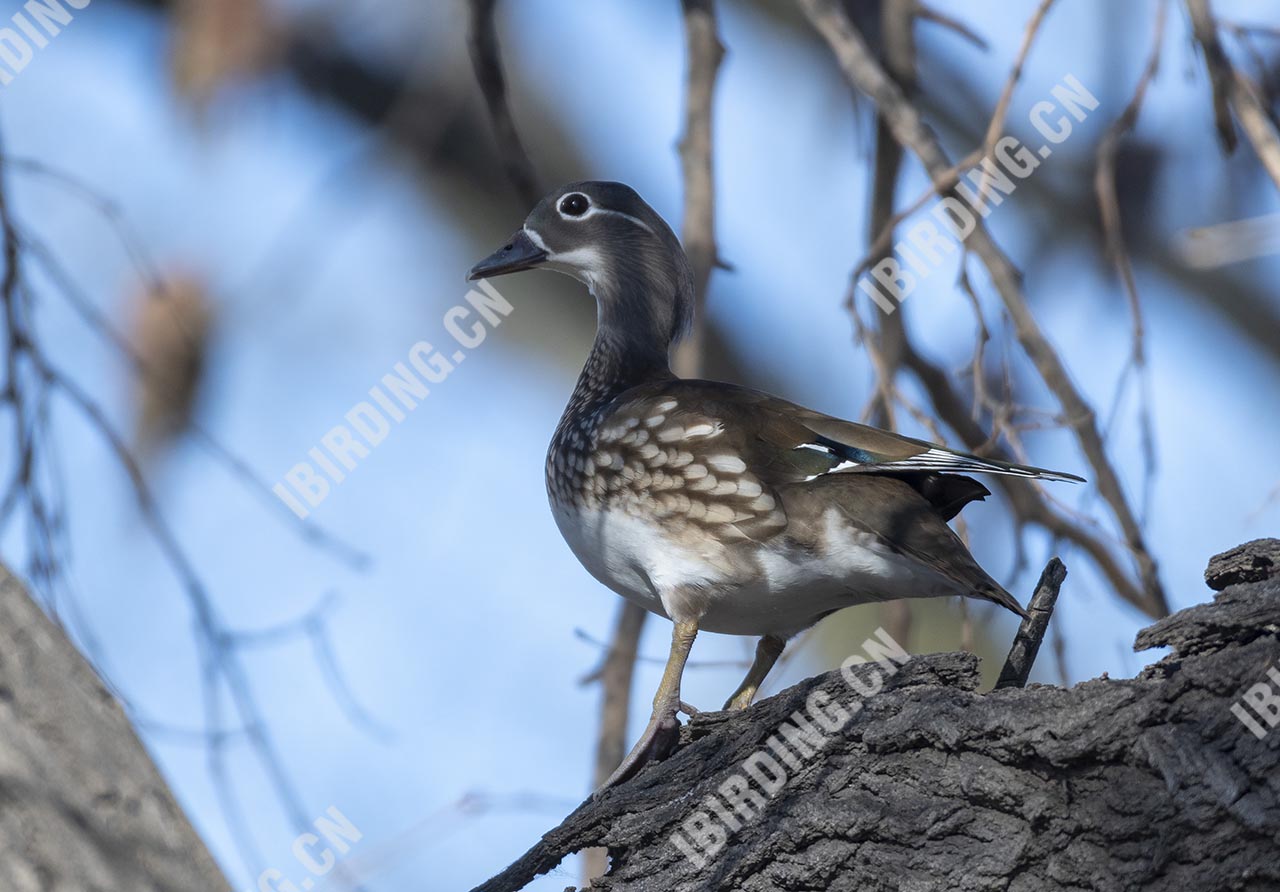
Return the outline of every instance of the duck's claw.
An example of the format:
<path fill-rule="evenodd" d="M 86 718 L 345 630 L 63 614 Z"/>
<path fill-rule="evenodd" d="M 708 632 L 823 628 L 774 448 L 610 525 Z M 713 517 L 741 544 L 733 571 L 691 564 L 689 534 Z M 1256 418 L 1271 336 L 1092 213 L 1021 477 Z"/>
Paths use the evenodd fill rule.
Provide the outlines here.
<path fill-rule="evenodd" d="M 601 786 L 596 795 L 629 779 L 651 761 L 659 761 L 666 758 L 673 750 L 678 739 L 680 723 L 677 717 L 678 703 L 655 711 L 640 738 L 618 767 Z"/>

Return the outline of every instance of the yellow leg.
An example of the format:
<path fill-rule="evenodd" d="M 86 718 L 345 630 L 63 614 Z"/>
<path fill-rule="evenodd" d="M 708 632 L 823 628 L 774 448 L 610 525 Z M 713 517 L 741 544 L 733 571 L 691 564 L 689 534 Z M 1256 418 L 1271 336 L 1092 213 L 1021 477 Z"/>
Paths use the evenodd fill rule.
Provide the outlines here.
<path fill-rule="evenodd" d="M 684 668 L 697 633 L 697 622 L 678 622 L 674 624 L 670 654 L 659 686 L 654 698 L 652 716 L 644 732 L 629 754 L 602 786 L 602 790 L 616 785 L 629 778 L 651 760 L 666 758 L 678 738 L 679 726 L 677 713 L 681 707 L 680 684 Z"/>
<path fill-rule="evenodd" d="M 741 710 L 749 706 L 763 681 L 773 667 L 785 647 L 785 639 L 767 634 L 759 640 L 754 660 L 745 678 L 734 693 L 725 704 L 724 710 Z"/>
<path fill-rule="evenodd" d="M 668 660 L 658 690 L 655 695 L 653 703 L 655 712 L 666 705 L 673 704 L 678 708 L 680 697 L 680 687 L 683 671 L 697 633 L 697 624 L 693 622 L 678 622 L 673 625 L 672 642 Z"/>

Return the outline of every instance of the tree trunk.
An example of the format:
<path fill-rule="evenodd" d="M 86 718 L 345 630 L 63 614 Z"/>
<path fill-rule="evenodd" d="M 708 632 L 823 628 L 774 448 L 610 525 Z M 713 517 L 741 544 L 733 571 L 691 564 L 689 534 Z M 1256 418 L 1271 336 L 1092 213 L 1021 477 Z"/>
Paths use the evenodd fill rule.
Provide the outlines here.
<path fill-rule="evenodd" d="M 0 890 L 7 892 L 227 892 L 229 886 L 177 804 L 117 702 L 57 625 L 31 600 L 16 579 L 0 565 Z"/>
<path fill-rule="evenodd" d="M 691 720 L 674 755 L 622 786 L 582 805 L 517 862 L 478 889 L 482 892 L 516 890 L 582 847 L 606 846 L 612 869 L 594 888 L 632 892 L 704 890 L 897 890 L 961 892 L 984 890 L 1276 890 L 1280 885 L 1280 730 L 1272 731 L 1265 716 L 1240 703 L 1246 693 L 1280 708 L 1280 564 L 1275 559 L 1280 542 L 1266 540 L 1236 549 L 1209 565 L 1209 584 L 1226 588 L 1211 602 L 1182 611 L 1142 631 L 1136 647 L 1172 646 L 1174 652 L 1133 679 L 1096 679 L 1068 689 L 1039 685 L 978 693 L 977 658 L 963 654 L 939 654 L 858 666 L 812 678 L 739 714 L 704 713 Z M 1232 711 L 1235 705 L 1251 720 L 1261 739 Z M 808 742 L 796 735 L 806 721 L 812 727 Z"/>

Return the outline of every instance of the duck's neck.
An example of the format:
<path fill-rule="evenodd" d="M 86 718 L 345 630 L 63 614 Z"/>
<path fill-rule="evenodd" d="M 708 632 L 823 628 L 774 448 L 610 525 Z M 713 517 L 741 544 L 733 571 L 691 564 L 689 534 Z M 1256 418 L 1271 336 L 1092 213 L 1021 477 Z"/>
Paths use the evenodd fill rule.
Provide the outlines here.
<path fill-rule="evenodd" d="M 655 284 L 620 276 L 620 282 L 595 283 L 592 288 L 599 308 L 598 327 L 591 351 L 579 377 L 567 412 L 582 411 L 611 400 L 623 391 L 641 384 L 670 379 L 669 353 L 674 334 L 674 326 L 669 312 L 663 312 L 666 302 L 656 305 L 647 289 Z"/>

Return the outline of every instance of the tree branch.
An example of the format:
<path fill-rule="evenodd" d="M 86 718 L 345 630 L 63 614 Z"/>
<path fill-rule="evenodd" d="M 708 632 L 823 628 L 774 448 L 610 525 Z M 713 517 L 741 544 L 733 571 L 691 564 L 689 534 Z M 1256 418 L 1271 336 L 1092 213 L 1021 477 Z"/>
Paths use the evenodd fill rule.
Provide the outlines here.
<path fill-rule="evenodd" d="M 1192 25 L 1193 35 L 1203 54 L 1212 89 L 1216 126 L 1225 151 L 1233 152 L 1236 144 L 1236 136 L 1229 109 L 1234 110 L 1263 167 L 1280 190 L 1280 138 L 1264 104 L 1248 79 L 1234 68 L 1221 43 L 1217 24 L 1209 0 L 1185 0 Z"/>
<path fill-rule="evenodd" d="M 1203 53 L 1212 88 L 1215 126 L 1224 151 L 1229 154 L 1235 151 L 1237 138 L 1229 110 L 1233 76 L 1233 69 L 1220 41 L 1216 24 L 1213 18 L 1208 0 L 1187 0 L 1187 8 L 1192 22 L 1193 34 Z"/>
<path fill-rule="evenodd" d="M 49 889 L 91 889 L 103 892 L 229 892 L 230 887 L 132 729 L 123 709 L 63 632 L 22 589 L 17 580 L 0 565 L 0 710 L 5 730 L 0 736 L 0 789 L 6 791 L 0 814 L 0 887 L 9 892 L 42 892 Z"/>
<path fill-rule="evenodd" d="M 1070 689 L 1046 685 L 978 693 L 978 660 L 963 653 L 912 657 L 905 663 L 867 663 L 809 679 L 742 712 L 701 713 L 684 729 L 679 750 L 620 787 L 580 806 L 525 854 L 475 892 L 515 892 L 583 846 L 607 845 L 614 867 L 593 889 L 633 892 L 800 889 L 933 890 L 1035 889 L 1050 892 L 1095 888 L 1140 889 L 1156 892 L 1226 888 L 1265 892 L 1280 883 L 1274 840 L 1280 832 L 1280 794 L 1272 780 L 1276 762 L 1274 739 L 1258 739 L 1231 711 L 1241 692 L 1265 677 L 1268 664 L 1280 657 L 1280 566 L 1268 579 L 1230 587 L 1214 600 L 1167 618 L 1139 633 L 1138 647 L 1172 646 L 1175 652 L 1131 679 L 1098 679 Z M 1058 579 L 1051 563 L 1045 593 L 1032 602 L 1044 604 Z M 1274 555 L 1280 543 L 1272 539 L 1263 549 Z"/>
<path fill-rule="evenodd" d="M 1025 687 L 1039 649 L 1047 630 L 1062 585 L 1067 575 L 1066 568 L 1056 556 L 1045 566 L 1027 609 L 1028 616 L 1022 620 L 1006 662 L 996 683 L 995 688 Z"/>
<path fill-rule="evenodd" d="M 1137 566 L 1142 591 L 1135 604 L 1152 616 L 1169 612 L 1154 558 L 1146 546 L 1144 533 L 1124 493 L 1119 477 L 1108 457 L 1093 408 L 1075 385 L 1063 362 L 1038 325 L 1023 295 L 1021 275 L 996 243 L 980 220 L 966 239 L 966 245 L 984 264 L 1014 326 L 1019 343 L 1060 405 L 1063 416 L 1092 469 L 1098 492 L 1108 504 Z M 849 84 L 873 100 L 898 140 L 919 158 L 939 192 L 948 192 L 952 166 L 935 135 L 924 122 L 920 113 L 882 69 L 839 5 L 832 0 L 796 0 L 813 27 L 826 40 Z"/>
<path fill-rule="evenodd" d="M 468 43 L 474 71 L 483 96 L 496 139 L 504 171 L 522 202 L 531 208 L 543 197 L 544 189 L 539 185 L 537 175 L 520 138 L 508 101 L 505 77 L 502 69 L 494 19 L 494 15 L 498 0 L 471 0 Z"/>
<path fill-rule="evenodd" d="M 678 145 L 684 189 L 682 241 L 693 271 L 694 291 L 697 304 L 693 329 L 677 348 L 674 360 L 674 370 L 680 377 L 696 377 L 702 372 L 702 313 L 711 272 L 718 259 L 715 235 L 715 191 L 713 153 L 714 94 L 718 71 L 725 52 L 717 31 L 714 0 L 681 0 L 685 30 L 686 54 L 686 82 L 683 132 Z"/>
<path fill-rule="evenodd" d="M 682 240 L 693 271 L 695 307 L 693 328 L 675 350 L 673 369 L 680 377 L 698 377 L 703 363 L 703 310 L 709 280 L 717 259 L 715 232 L 715 195 L 713 153 L 714 91 L 724 48 L 718 36 L 714 0 L 681 0 L 686 40 L 686 76 L 684 129 L 678 145 L 685 193 Z M 610 648 L 601 672 L 603 688 L 601 726 L 597 743 L 594 786 L 600 787 L 625 756 L 633 669 L 648 612 L 627 600 L 620 607 Z M 589 879 L 603 874 L 606 864 L 602 850 L 588 851 L 583 870 Z"/>

